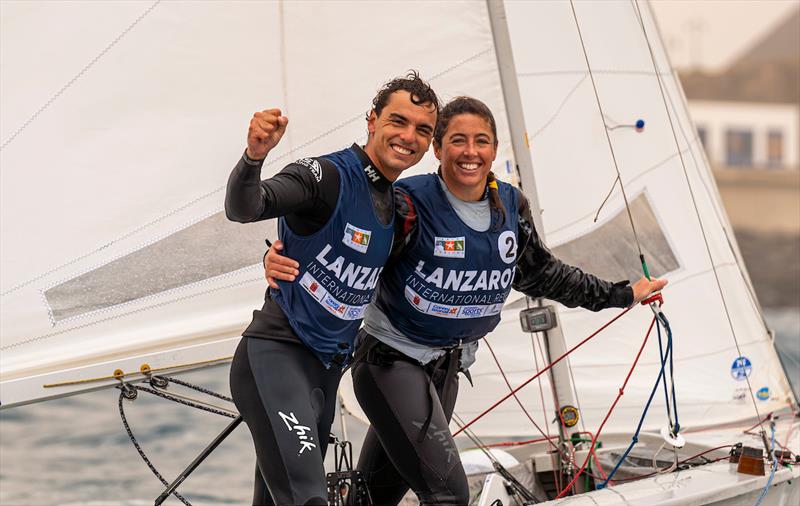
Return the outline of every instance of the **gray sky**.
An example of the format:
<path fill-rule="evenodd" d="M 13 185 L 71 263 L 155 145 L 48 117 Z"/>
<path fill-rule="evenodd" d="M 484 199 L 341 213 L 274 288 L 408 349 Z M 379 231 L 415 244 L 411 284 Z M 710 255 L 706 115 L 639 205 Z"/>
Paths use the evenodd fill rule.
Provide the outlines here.
<path fill-rule="evenodd" d="M 650 4 L 656 16 L 666 45 L 674 66 L 679 69 L 690 67 L 700 67 L 708 71 L 720 70 L 732 62 L 754 42 L 782 21 L 794 10 L 800 9 L 800 0 L 651 0 Z"/>

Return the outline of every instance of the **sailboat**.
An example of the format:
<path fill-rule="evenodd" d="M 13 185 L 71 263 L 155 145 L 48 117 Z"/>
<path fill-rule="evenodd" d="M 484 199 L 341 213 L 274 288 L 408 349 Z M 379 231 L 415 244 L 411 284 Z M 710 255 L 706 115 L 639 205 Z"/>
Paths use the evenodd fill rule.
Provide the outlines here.
<path fill-rule="evenodd" d="M 621 461 L 663 365 L 653 336 L 600 435 L 597 430 L 614 401 L 654 314 L 639 306 L 467 428 L 472 438 L 545 439 L 507 451 L 529 472 L 536 502 L 563 492 L 583 492 L 562 502 L 582 504 L 790 504 L 800 499 L 799 468 L 772 465 L 773 447 L 758 432 L 776 423 L 776 440 L 796 454 L 800 449 L 795 400 L 776 353 L 681 93 L 646 3 L 637 1 L 437 2 L 156 2 L 147 3 L 4 4 L 1 142 L 0 405 L 2 409 L 92 390 L 135 384 L 156 374 L 172 374 L 226 362 L 263 293 L 263 237 L 275 237 L 274 222 L 242 226 L 225 221 L 222 205 L 226 176 L 243 145 L 244 125 L 253 111 L 279 104 L 290 118 L 290 128 L 261 173 L 266 178 L 293 160 L 364 142 L 367 102 L 384 80 L 414 67 L 430 82 L 444 100 L 460 95 L 478 96 L 495 112 L 500 143 L 495 169 L 500 178 L 521 186 L 536 210 L 537 227 L 560 258 L 609 279 L 639 278 L 639 248 L 653 274 L 670 278 L 661 309 L 671 322 L 674 394 L 654 399 L 636 446 L 621 465 L 618 479 L 644 474 L 635 464 L 678 461 L 723 446 L 674 470 L 593 491 L 595 479 L 564 488 L 592 451 L 576 432 L 597 435 L 593 472 Z M 452 430 L 457 431 L 616 315 L 573 310 L 513 294 L 473 369 L 474 388 L 463 388 Z M 507 472 L 482 472 L 479 502 L 514 504 Z M 744 475 L 723 458 L 739 442 L 760 452 L 765 475 Z M 668 443 L 677 441 L 665 408 L 674 400 L 685 444 L 680 451 Z M 359 408 L 346 384 L 342 390 L 344 405 L 358 417 Z M 431 172 L 436 164 L 431 153 L 409 173 Z M 520 314 L 531 324 L 550 319 L 541 332 L 522 331 Z M 742 433 L 755 424 L 756 437 Z M 696 465 L 704 457 L 718 462 Z"/>

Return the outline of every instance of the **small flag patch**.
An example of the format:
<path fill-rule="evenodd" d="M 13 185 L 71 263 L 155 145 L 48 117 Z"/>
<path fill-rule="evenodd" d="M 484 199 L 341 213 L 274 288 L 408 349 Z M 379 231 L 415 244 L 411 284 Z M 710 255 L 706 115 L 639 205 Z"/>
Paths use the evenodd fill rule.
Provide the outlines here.
<path fill-rule="evenodd" d="M 449 238 L 443 237 L 435 237 L 434 246 L 434 256 L 449 258 L 464 258 L 465 254 L 465 237 L 460 237 Z"/>
<path fill-rule="evenodd" d="M 347 223 L 342 242 L 349 247 L 362 253 L 366 253 L 368 248 L 371 235 L 371 231 L 359 228 Z"/>

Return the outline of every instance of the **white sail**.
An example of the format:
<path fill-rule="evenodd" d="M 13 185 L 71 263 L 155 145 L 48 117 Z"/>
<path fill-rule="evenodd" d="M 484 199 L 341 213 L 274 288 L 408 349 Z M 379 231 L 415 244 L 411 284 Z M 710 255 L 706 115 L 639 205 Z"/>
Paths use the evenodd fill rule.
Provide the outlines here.
<path fill-rule="evenodd" d="M 679 420 L 684 428 L 755 417 L 754 399 L 762 416 L 789 404 L 792 395 L 743 269 L 737 261 L 734 241 L 701 145 L 688 115 L 677 75 L 672 70 L 646 3 L 639 5 L 665 91 L 663 99 L 634 1 L 575 1 L 575 11 L 586 48 L 585 57 L 569 1 L 506 2 L 506 10 L 547 241 L 559 258 L 611 280 L 636 279 L 642 275 L 620 185 L 616 185 L 607 202 L 601 207 L 617 176 L 592 85 L 593 76 L 608 127 L 610 139 L 630 203 L 639 239 L 653 275 L 669 279 L 663 308 L 674 330 L 675 380 Z M 570 356 L 570 362 L 585 429 L 595 432 L 618 393 L 653 316 L 647 307 L 638 307 Z M 636 369 L 604 432 L 632 433 L 635 428 L 660 368 L 655 330 Z M 508 307 L 500 326 L 488 338 L 515 387 L 537 371 L 530 354 L 532 338 L 520 331 L 516 308 Z M 464 387 L 455 411 L 468 421 L 509 391 L 484 346 L 474 370 L 475 388 Z M 539 434 L 511 398 L 472 427 L 480 435 L 531 436 Z M 617 314 L 617 309 L 597 313 L 560 307 L 560 317 L 568 348 L 575 345 Z M 539 424 L 553 420 L 553 397 L 545 390 L 546 416 L 543 412 L 539 389 L 535 381 L 518 394 Z M 656 430 L 666 425 L 663 392 L 659 387 L 644 428 Z M 740 367 L 731 369 L 739 356 L 746 356 L 752 395 Z M 678 142 L 677 148 L 663 100 L 674 123 Z M 643 118 L 646 127 L 640 132 L 631 126 Z M 593 72 L 590 78 L 586 56 Z"/>
<path fill-rule="evenodd" d="M 271 155 L 261 175 L 266 178 L 294 159 L 327 153 L 366 140 L 365 114 L 377 89 L 386 80 L 416 68 L 444 100 L 463 94 L 481 97 L 497 114 L 502 141 L 498 161 L 502 177 L 510 178 L 514 166 L 487 9 L 483 2 L 160 2 L 133 2 L 3 3 L 1 50 L 3 71 L 0 75 L 1 254 L 0 402 L 4 407 L 107 385 L 113 372 L 136 373 L 144 363 L 154 369 L 201 364 L 230 357 L 239 335 L 262 300 L 265 287 L 261 265 L 264 237 L 275 238 L 274 223 L 243 225 L 228 222 L 222 213 L 226 178 L 244 147 L 247 124 L 254 110 L 280 106 L 290 118 L 287 136 Z M 434 171 L 436 162 L 430 153 L 414 172 Z M 79 384 L 44 387 L 66 381 Z"/>

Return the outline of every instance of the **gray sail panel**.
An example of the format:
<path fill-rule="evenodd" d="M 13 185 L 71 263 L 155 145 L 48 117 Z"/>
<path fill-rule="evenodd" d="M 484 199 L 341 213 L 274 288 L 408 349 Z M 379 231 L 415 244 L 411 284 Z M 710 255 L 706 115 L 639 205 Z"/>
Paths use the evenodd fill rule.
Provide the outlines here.
<path fill-rule="evenodd" d="M 642 277 L 642 270 L 630 260 L 638 255 L 638 249 L 630 230 L 630 223 L 625 209 L 620 209 L 610 220 L 584 235 L 554 247 L 552 252 L 565 262 L 579 267 L 604 279 L 634 281 Z M 631 213 L 636 224 L 643 252 L 651 274 L 656 277 L 661 277 L 680 268 L 677 257 L 662 228 L 645 193 L 644 192 L 630 202 Z"/>
<path fill-rule="evenodd" d="M 44 292 L 54 322 L 75 318 L 84 314 L 108 308 L 220 276 L 253 265 L 265 252 L 265 244 L 260 238 L 276 238 L 276 222 L 272 220 L 246 226 L 231 222 L 220 212 L 186 228 L 104 265 L 50 288 Z"/>

